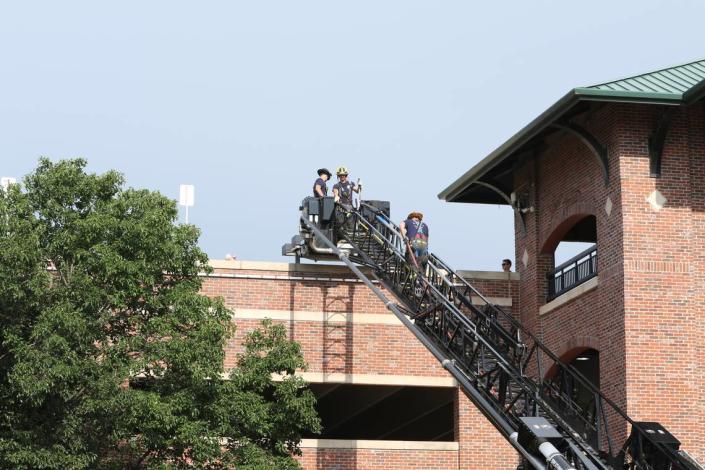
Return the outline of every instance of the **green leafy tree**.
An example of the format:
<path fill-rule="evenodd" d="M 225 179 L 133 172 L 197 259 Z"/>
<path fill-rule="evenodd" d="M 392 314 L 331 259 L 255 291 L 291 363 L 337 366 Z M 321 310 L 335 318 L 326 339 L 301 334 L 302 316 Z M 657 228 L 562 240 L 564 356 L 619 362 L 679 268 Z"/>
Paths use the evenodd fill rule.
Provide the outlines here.
<path fill-rule="evenodd" d="M 107 468 L 112 467 L 299 468 L 293 455 L 304 432 L 319 432 L 320 424 L 314 409 L 315 398 L 293 371 L 305 366 L 298 343 L 288 341 L 282 327 L 267 323 L 247 336 L 245 350 L 228 379 L 223 374 L 224 345 L 233 332 L 229 312 L 220 300 L 200 295 L 201 272 L 208 271 L 207 255 L 197 247 L 198 231 L 194 226 L 175 224 L 178 213 L 174 202 L 154 191 L 123 188 L 123 176 L 113 171 L 99 175 L 87 173 L 83 159 L 53 163 L 42 158 L 37 169 L 24 179 L 24 188 L 14 184 L 0 194 L 0 468 Z"/>

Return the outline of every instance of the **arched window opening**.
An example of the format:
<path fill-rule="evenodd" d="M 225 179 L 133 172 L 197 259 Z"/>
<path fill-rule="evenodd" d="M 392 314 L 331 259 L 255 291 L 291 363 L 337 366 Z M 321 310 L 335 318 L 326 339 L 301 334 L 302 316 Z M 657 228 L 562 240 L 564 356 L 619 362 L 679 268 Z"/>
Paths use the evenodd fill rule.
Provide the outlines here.
<path fill-rule="evenodd" d="M 554 252 L 554 260 L 555 266 L 559 266 L 579 254 L 596 245 L 596 220 L 595 216 L 587 216 L 575 224 L 562 238 L 558 244 Z"/>
<path fill-rule="evenodd" d="M 597 240 L 596 219 L 595 215 L 588 215 L 576 220 L 567 220 L 565 224 L 558 228 L 552 240 L 553 249 L 554 269 L 548 275 L 549 280 L 548 301 L 590 279 L 597 274 Z"/>

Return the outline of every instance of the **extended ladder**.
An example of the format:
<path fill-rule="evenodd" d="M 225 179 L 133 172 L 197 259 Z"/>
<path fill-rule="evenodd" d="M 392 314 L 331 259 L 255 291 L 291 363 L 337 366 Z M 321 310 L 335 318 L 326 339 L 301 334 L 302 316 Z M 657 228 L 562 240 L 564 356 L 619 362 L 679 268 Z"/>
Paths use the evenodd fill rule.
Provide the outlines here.
<path fill-rule="evenodd" d="M 512 316 L 493 304 L 438 257 L 431 255 L 422 272 L 407 262 L 402 238 L 398 229 L 382 211 L 370 206 L 357 210 L 335 205 L 331 229 L 321 230 L 313 218 L 302 215 L 301 224 L 321 243 L 350 268 L 357 277 L 368 286 L 454 377 L 476 406 L 530 465 L 537 469 L 587 469 L 699 470 L 703 468 L 686 454 L 668 443 L 676 441 L 658 423 L 636 423 L 571 366 L 564 364 Z M 395 296 L 399 303 L 392 301 L 356 264 L 370 267 L 376 280 Z M 578 403 L 572 398 L 576 387 L 591 400 Z M 485 303 L 480 308 L 473 303 L 473 297 Z M 543 379 L 550 369 L 552 380 Z M 339 241 L 348 245 L 342 250 Z"/>

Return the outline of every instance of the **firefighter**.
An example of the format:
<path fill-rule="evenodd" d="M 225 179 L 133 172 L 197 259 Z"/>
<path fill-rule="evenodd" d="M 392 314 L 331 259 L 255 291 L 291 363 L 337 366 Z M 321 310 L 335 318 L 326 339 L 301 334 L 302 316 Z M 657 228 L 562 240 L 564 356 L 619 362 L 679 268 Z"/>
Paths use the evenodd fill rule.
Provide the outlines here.
<path fill-rule="evenodd" d="M 423 214 L 419 212 L 411 212 L 407 217 L 407 219 L 401 222 L 400 227 L 401 233 L 407 245 L 407 257 L 411 262 L 412 254 L 416 259 L 419 267 L 425 267 L 428 259 L 428 247 L 429 229 L 426 223 L 422 222 Z"/>
<path fill-rule="evenodd" d="M 339 227 L 350 230 L 354 224 L 352 215 L 353 207 L 353 192 L 360 193 L 362 185 L 348 180 L 348 169 L 344 166 L 339 166 L 336 170 L 336 174 L 338 178 L 338 182 L 333 187 L 333 192 L 335 203 L 341 210 L 336 210 L 336 221 Z"/>
<path fill-rule="evenodd" d="M 316 180 L 313 187 L 313 197 L 323 197 L 327 196 L 328 189 L 326 183 L 330 179 L 331 175 L 330 171 L 325 168 L 322 168 L 317 171 L 319 177 Z"/>
<path fill-rule="evenodd" d="M 352 208 L 352 202 L 353 192 L 359 193 L 362 188 L 362 183 L 356 184 L 348 179 L 348 169 L 344 166 L 340 166 L 335 170 L 339 181 L 333 187 L 333 194 L 335 198 L 335 202 L 343 206 L 349 210 Z"/>

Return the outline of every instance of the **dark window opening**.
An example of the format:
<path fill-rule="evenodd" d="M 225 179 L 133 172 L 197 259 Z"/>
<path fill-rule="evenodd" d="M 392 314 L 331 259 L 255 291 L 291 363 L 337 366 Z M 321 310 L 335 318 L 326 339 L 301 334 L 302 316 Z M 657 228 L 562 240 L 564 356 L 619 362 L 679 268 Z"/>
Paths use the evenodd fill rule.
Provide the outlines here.
<path fill-rule="evenodd" d="M 336 384 L 318 384 L 314 383 L 309 386 L 317 397 L 317 410 L 322 421 L 323 430 L 320 435 L 304 436 L 309 438 L 334 439 L 396 440 L 417 441 L 454 441 L 454 403 L 456 392 L 454 388 Z"/>
<path fill-rule="evenodd" d="M 548 275 L 548 301 L 552 299 L 597 275 L 596 217 L 591 215 L 583 218 L 576 222 L 563 236 L 553 252 L 554 268 Z"/>
<path fill-rule="evenodd" d="M 548 386 L 543 390 L 544 398 L 553 405 L 564 410 L 563 418 L 581 435 L 589 442 L 596 446 L 598 441 L 598 429 L 600 425 L 597 413 L 598 407 L 595 391 L 589 385 L 599 389 L 600 379 L 599 351 L 592 349 L 584 349 L 566 364 L 581 374 L 573 374 L 563 368 L 557 368 L 549 373 Z M 566 407 L 566 401 L 564 397 L 569 398 L 572 403 L 571 407 Z M 581 375 L 585 380 L 581 379 Z"/>
<path fill-rule="evenodd" d="M 572 360 L 569 364 L 572 366 L 579 372 L 592 384 L 599 389 L 600 387 L 600 376 L 599 353 L 596 349 L 586 349 Z"/>
<path fill-rule="evenodd" d="M 591 442 L 596 446 L 598 437 L 596 431 L 598 426 L 597 405 L 594 392 L 578 381 L 573 380 L 569 380 L 568 384 L 570 388 L 567 391 L 574 401 L 583 412 L 583 416 L 587 422 L 593 423 L 595 427 L 593 432 L 585 432 Z M 572 366 L 586 378 L 588 382 L 598 389 L 600 386 L 599 352 L 594 349 L 587 349 L 581 353 L 568 364 Z"/>

